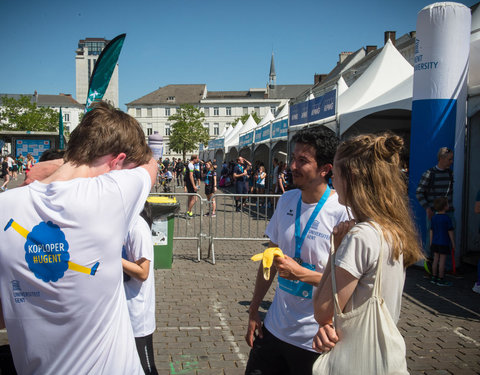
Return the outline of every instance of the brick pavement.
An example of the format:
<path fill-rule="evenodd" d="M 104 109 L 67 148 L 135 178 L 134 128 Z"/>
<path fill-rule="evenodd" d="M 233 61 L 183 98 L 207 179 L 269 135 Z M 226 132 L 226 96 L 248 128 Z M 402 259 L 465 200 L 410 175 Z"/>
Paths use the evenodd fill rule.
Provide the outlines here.
<path fill-rule="evenodd" d="M 157 329 L 154 335 L 155 361 L 160 374 L 243 374 L 249 351 L 243 337 L 246 329 L 248 304 L 251 297 L 258 264 L 249 260 L 251 255 L 262 250 L 264 242 L 232 241 L 216 244 L 216 265 L 205 259 L 198 263 L 195 243 L 191 241 L 176 241 L 174 245 L 174 261 L 172 269 L 155 271 L 156 283 Z M 476 274 L 473 267 L 463 266 L 463 279 L 451 278 L 454 287 L 437 287 L 425 279 L 423 270 L 413 267 L 408 270 L 402 305 L 402 312 L 398 327 L 406 340 L 408 365 L 411 374 L 443 375 L 480 374 L 480 296 L 470 291 Z M 269 291 L 262 307 L 264 313 L 273 299 L 273 291 Z M 6 333 L 0 331 L 0 346 L 6 342 Z M 248 220 L 247 213 L 234 213 L 243 216 Z M 204 245 L 202 257 L 206 258 L 206 249 Z"/>

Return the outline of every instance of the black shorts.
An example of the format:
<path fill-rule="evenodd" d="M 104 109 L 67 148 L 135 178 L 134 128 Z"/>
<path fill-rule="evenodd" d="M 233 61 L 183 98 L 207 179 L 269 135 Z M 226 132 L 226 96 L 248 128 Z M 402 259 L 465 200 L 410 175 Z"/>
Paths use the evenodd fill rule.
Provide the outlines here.
<path fill-rule="evenodd" d="M 247 194 L 248 192 L 248 190 L 246 182 L 242 181 L 236 181 L 235 184 L 235 189 L 237 194 Z"/>
<path fill-rule="evenodd" d="M 282 341 L 269 332 L 264 326 L 263 329 L 263 338 L 256 337 L 254 341 L 253 347 L 250 352 L 245 373 L 247 375 L 283 374 L 298 375 L 311 375 L 314 363 L 320 354 L 316 352 L 309 351 Z"/>
<path fill-rule="evenodd" d="M 209 185 L 206 185 L 205 188 L 205 194 L 208 195 L 213 194 L 214 192 L 214 187 Z"/>
<path fill-rule="evenodd" d="M 187 192 L 190 193 L 196 193 L 194 186 L 193 186 L 189 180 L 185 180 L 185 185 L 187 189 Z"/>
<path fill-rule="evenodd" d="M 434 244 L 432 244 L 430 248 L 433 253 L 437 253 L 446 255 L 450 254 L 450 246 Z"/>

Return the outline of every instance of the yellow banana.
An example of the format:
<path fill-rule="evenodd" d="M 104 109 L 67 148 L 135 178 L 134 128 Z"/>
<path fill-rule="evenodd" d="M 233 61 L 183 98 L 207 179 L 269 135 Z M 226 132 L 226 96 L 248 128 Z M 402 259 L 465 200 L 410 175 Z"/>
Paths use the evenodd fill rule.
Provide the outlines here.
<path fill-rule="evenodd" d="M 273 260 L 274 256 L 279 256 L 284 257 L 284 255 L 281 249 L 277 247 L 271 247 L 266 249 L 265 249 L 263 253 L 256 254 L 250 258 L 252 259 L 250 260 L 257 261 L 262 260 L 263 266 L 263 275 L 265 280 L 269 280 L 270 278 L 270 269 L 273 263 Z"/>

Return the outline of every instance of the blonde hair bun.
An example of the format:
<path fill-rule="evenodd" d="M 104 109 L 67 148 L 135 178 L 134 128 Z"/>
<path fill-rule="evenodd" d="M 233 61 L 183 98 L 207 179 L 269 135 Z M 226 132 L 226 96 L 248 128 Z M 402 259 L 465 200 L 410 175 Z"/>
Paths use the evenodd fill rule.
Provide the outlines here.
<path fill-rule="evenodd" d="M 400 136 L 389 133 L 386 133 L 376 137 L 372 137 L 373 145 L 375 153 L 380 160 L 386 161 L 390 163 L 399 163 L 400 159 L 400 153 L 402 152 L 404 145 L 404 141 Z"/>

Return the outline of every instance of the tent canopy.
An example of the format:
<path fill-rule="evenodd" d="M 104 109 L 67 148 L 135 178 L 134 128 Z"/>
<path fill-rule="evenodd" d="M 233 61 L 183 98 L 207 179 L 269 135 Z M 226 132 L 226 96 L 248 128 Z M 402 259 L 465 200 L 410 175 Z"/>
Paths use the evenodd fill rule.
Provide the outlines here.
<path fill-rule="evenodd" d="M 244 125 L 243 123 L 239 120 L 236 125 L 228 136 L 228 137 L 225 138 L 224 147 L 227 153 L 232 146 L 240 144 L 239 143 L 239 134 L 244 130 L 241 130 L 247 126 L 251 126 L 251 122 L 252 120 L 254 124 L 256 124 L 251 115 L 250 115 Z"/>
<path fill-rule="evenodd" d="M 343 134 L 349 127 L 362 118 L 372 113 L 389 109 L 406 109 L 411 110 L 411 106 L 413 89 L 413 68 L 398 51 L 393 45 L 389 39 L 383 49 L 363 74 L 344 92 L 339 97 L 338 109 L 340 128 L 340 134 Z"/>
<path fill-rule="evenodd" d="M 255 126 L 260 127 L 264 125 L 265 125 L 271 121 L 273 121 L 275 118 L 271 112 L 269 109 L 267 113 L 259 123 L 259 124 Z M 246 131 L 248 131 L 247 129 Z"/>

